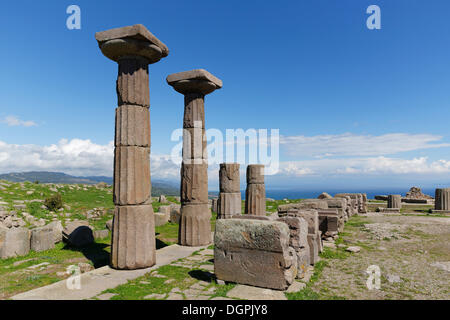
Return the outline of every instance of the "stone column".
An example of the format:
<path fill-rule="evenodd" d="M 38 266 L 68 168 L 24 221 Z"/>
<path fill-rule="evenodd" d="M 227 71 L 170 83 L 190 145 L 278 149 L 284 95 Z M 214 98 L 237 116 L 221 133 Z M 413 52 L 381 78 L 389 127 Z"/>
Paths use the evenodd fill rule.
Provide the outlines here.
<path fill-rule="evenodd" d="M 241 215 L 241 199 L 240 186 L 239 163 L 224 163 L 220 164 L 219 179 L 219 185 L 220 191 L 218 205 L 218 214 L 217 219 L 223 219 L 230 218 L 234 215 Z"/>
<path fill-rule="evenodd" d="M 246 176 L 247 180 L 247 185 L 245 203 L 245 214 L 264 216 L 266 215 L 266 198 L 264 180 L 264 165 L 248 165 L 247 170 Z"/>
<path fill-rule="evenodd" d="M 207 170 L 208 166 L 207 159 L 205 124 L 204 96 L 222 87 L 222 81 L 203 69 L 195 70 L 172 74 L 167 77 L 167 82 L 178 92 L 183 94 L 185 105 L 184 109 L 183 132 L 183 158 L 181 166 L 181 217 L 180 221 L 178 241 L 180 245 L 189 246 L 199 246 L 211 243 L 211 227 L 210 222 L 211 216 L 211 212 L 208 207 L 208 185 Z"/>
<path fill-rule="evenodd" d="M 388 204 L 387 208 L 392 209 L 401 209 L 402 206 L 401 199 L 402 198 L 401 195 L 389 195 L 388 198 Z"/>
<path fill-rule="evenodd" d="M 110 59 L 118 63 L 118 75 L 116 86 L 118 101 L 118 107 L 116 111 L 116 119 L 113 198 L 115 205 L 113 224 L 111 250 L 111 267 L 118 269 L 135 269 L 151 267 L 156 263 L 156 255 L 154 221 L 154 215 L 151 203 L 150 157 L 150 113 L 148 65 L 157 62 L 168 55 L 168 48 L 147 30 L 143 25 L 135 25 L 96 33 L 95 37 L 103 54 Z"/>
<path fill-rule="evenodd" d="M 449 211 L 450 209 L 450 188 L 437 188 L 435 194 L 435 210 L 442 211 Z"/>

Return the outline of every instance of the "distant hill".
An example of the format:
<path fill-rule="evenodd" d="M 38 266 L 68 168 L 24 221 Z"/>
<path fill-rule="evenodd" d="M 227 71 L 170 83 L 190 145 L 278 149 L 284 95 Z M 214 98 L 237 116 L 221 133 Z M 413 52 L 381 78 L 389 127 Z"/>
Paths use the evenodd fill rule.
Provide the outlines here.
<path fill-rule="evenodd" d="M 0 174 L 0 180 L 5 180 L 13 182 L 23 182 L 27 181 L 32 182 L 39 181 L 39 183 L 73 184 L 96 184 L 100 182 L 104 182 L 109 184 L 113 184 L 113 177 L 99 176 L 78 177 L 59 172 L 31 171 L 33 172 L 27 172 Z M 179 186 L 176 184 L 168 181 L 158 180 L 152 180 L 152 196 L 159 196 L 160 194 L 169 195 L 179 195 Z"/>

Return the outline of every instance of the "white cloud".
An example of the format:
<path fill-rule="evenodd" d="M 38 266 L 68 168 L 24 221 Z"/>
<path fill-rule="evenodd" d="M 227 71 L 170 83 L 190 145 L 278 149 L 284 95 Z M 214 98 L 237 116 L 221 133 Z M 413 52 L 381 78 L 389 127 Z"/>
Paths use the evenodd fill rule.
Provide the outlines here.
<path fill-rule="evenodd" d="M 22 126 L 27 127 L 36 126 L 37 124 L 33 121 L 24 121 L 15 116 L 6 116 L 1 122 L 5 123 L 9 126 Z"/>
<path fill-rule="evenodd" d="M 427 134 L 418 134 L 394 133 L 377 136 L 367 135 L 358 135 L 348 133 L 337 135 L 320 135 L 308 137 L 306 136 L 282 136 L 280 140 L 280 144 L 284 151 L 289 155 L 303 158 L 307 157 L 326 158 L 337 156 L 351 156 L 355 157 L 378 156 L 390 155 L 410 151 L 433 148 L 450 147 L 450 143 L 435 143 L 442 140 L 442 136 Z"/>
<path fill-rule="evenodd" d="M 445 174 L 450 174 L 450 161 L 446 160 L 429 161 L 427 157 L 408 159 L 392 158 L 382 156 L 378 157 L 345 159 L 323 159 L 299 161 L 289 161 L 280 163 L 279 175 L 292 176 L 298 177 L 308 175 L 318 175 L 322 176 L 333 175 L 351 175 L 355 174 L 362 175 L 394 175 L 417 174 L 428 174 L 432 175 Z"/>

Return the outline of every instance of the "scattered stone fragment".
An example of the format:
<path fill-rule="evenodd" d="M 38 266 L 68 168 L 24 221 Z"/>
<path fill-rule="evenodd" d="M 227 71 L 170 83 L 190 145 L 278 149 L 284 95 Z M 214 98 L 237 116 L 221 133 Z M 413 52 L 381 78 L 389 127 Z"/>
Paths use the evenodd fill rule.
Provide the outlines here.
<path fill-rule="evenodd" d="M 286 292 L 288 293 L 292 293 L 297 292 L 305 288 L 306 286 L 306 284 L 302 282 L 296 281 L 294 281 L 292 285 L 288 288 Z"/>
<path fill-rule="evenodd" d="M 346 248 L 346 251 L 354 253 L 356 253 L 360 252 L 361 248 L 357 246 L 350 246 Z"/>
<path fill-rule="evenodd" d="M 274 290 L 244 285 L 237 285 L 227 293 L 227 297 L 234 298 L 249 300 L 288 300 L 285 296 L 283 291 Z"/>
<path fill-rule="evenodd" d="M 153 293 L 155 294 L 151 294 L 144 297 L 144 299 L 161 300 L 165 298 L 166 296 L 166 294 L 159 294 Z"/>
<path fill-rule="evenodd" d="M 109 300 L 113 297 L 117 295 L 118 294 L 110 293 L 106 293 L 102 294 L 96 297 L 100 300 Z"/>
<path fill-rule="evenodd" d="M 401 280 L 399 276 L 397 275 L 388 274 L 387 277 L 388 282 L 391 283 L 397 283 L 401 282 Z"/>

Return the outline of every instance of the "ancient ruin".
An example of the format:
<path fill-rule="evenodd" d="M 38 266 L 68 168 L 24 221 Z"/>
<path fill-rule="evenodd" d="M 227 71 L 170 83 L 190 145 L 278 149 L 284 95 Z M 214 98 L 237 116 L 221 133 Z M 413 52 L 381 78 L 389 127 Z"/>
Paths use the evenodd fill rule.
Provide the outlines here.
<path fill-rule="evenodd" d="M 198 246 L 207 244 L 211 242 L 211 226 L 210 224 L 211 212 L 208 206 L 208 183 L 207 170 L 208 166 L 206 149 L 205 118 L 204 100 L 205 96 L 222 87 L 222 81 L 203 69 L 189 71 L 172 74 L 167 77 L 167 83 L 184 96 L 183 144 L 183 158 L 181 168 L 181 215 L 178 241 L 180 245 L 189 246 Z"/>
<path fill-rule="evenodd" d="M 154 217 L 151 202 L 150 160 L 150 106 L 148 65 L 155 63 L 168 55 L 168 48 L 142 25 L 135 25 L 96 33 L 95 37 L 102 52 L 106 57 L 118 63 L 118 74 L 116 87 L 118 100 L 118 107 L 116 111 L 116 123 L 114 165 L 114 202 L 116 206 L 114 217 L 112 237 L 111 264 L 116 269 L 133 269 L 149 267 L 156 264 L 155 247 Z"/>
<path fill-rule="evenodd" d="M 219 178 L 219 188 L 220 190 L 218 202 L 216 203 L 217 207 L 217 219 L 223 219 L 230 218 L 235 215 L 241 215 L 241 199 L 240 186 L 239 163 L 224 163 L 220 165 Z"/>
<path fill-rule="evenodd" d="M 387 208 L 390 209 L 401 209 L 402 206 L 401 201 L 401 195 L 389 195 L 388 197 L 388 201 Z"/>
<path fill-rule="evenodd" d="M 435 211 L 440 212 L 450 212 L 450 188 L 437 188 L 435 194 Z"/>
<path fill-rule="evenodd" d="M 266 199 L 264 179 L 264 165 L 248 165 L 246 174 L 247 184 L 245 202 L 245 214 L 254 215 L 265 216 L 266 212 Z"/>

